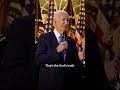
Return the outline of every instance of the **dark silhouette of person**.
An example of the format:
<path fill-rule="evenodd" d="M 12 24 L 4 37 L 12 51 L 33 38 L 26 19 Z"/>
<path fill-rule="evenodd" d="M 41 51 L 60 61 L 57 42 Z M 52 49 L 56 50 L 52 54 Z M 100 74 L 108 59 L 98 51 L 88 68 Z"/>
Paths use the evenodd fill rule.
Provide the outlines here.
<path fill-rule="evenodd" d="M 3 60 L 1 77 L 2 78 L 1 83 L 2 81 L 2 89 L 5 90 L 26 90 L 30 89 L 31 90 L 35 90 L 35 71 L 35 62 L 34 58 L 35 46 L 34 36 L 35 24 L 35 15 L 29 15 L 24 17 L 16 19 L 12 22 L 12 23 L 8 37 L 8 43 L 6 47 L 5 54 Z"/>

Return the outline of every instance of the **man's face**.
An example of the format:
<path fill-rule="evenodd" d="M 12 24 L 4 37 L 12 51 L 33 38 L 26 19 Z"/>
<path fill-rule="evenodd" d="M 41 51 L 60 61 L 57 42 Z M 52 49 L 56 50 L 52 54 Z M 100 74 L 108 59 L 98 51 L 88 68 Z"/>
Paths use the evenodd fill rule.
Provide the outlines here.
<path fill-rule="evenodd" d="M 67 13 L 62 13 L 58 14 L 59 15 L 55 18 L 54 22 L 54 26 L 56 29 L 57 30 L 61 33 L 63 33 L 63 32 L 68 30 L 69 22 L 69 17 Z"/>

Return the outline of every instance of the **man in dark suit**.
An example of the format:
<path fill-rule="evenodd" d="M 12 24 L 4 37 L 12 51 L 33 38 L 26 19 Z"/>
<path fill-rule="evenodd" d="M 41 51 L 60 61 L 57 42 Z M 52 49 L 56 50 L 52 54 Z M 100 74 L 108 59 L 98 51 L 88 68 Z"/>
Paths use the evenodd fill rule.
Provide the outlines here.
<path fill-rule="evenodd" d="M 34 19 L 35 21 L 35 15 L 28 15 L 30 16 L 25 16 L 25 17 L 14 20 L 11 26 L 10 33 L 9 31 L 8 43 L 6 49 L 6 50 L 3 61 L 3 65 L 2 65 L 4 69 L 2 72 L 3 77 L 2 79 L 3 81 L 2 86 L 3 90 L 11 90 L 9 89 L 16 90 L 26 90 L 30 89 L 31 90 L 35 90 L 35 70 L 34 53 L 35 49 L 34 34 L 34 30 L 35 24 Z"/>
<path fill-rule="evenodd" d="M 75 41 L 71 38 L 65 35 L 65 33 L 68 29 L 69 21 L 69 16 L 67 12 L 61 10 L 54 13 L 53 24 L 54 28 L 53 32 L 49 32 L 41 35 L 39 39 L 38 44 L 36 51 L 36 62 L 37 64 L 40 68 L 39 78 L 38 85 L 38 90 L 67 90 L 73 88 L 75 88 L 75 82 L 76 75 L 75 71 L 77 67 L 76 68 L 78 58 L 78 54 L 77 53 Z M 60 41 L 59 35 L 60 36 L 63 35 L 65 40 L 63 40 L 62 42 L 58 42 Z M 67 65 L 71 65 L 71 67 L 67 67 Z"/>

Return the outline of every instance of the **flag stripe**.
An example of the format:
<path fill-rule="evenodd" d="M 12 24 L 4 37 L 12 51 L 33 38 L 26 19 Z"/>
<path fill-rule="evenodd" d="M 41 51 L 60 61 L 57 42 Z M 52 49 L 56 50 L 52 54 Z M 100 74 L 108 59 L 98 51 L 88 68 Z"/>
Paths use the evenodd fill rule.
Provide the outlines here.
<path fill-rule="evenodd" d="M 81 6 L 79 15 L 78 20 L 76 27 L 75 37 L 76 45 L 81 45 L 82 44 L 81 40 L 83 32 L 84 34 L 85 32 L 85 1 L 83 0 L 81 0 Z"/>
<path fill-rule="evenodd" d="M 92 22 L 90 23 L 95 24 L 95 28 L 94 29 L 96 30 L 94 30 L 96 33 L 97 38 L 100 46 L 103 46 L 104 44 L 103 36 L 104 37 L 107 33 L 108 35 L 111 26 L 111 22 L 112 23 L 114 19 L 115 9 L 115 0 L 100 0 L 99 3 L 99 4 L 95 1 L 89 2 L 85 5 L 87 5 L 87 9 L 86 11 L 89 16 L 92 16 L 90 17 L 94 20 L 91 20 L 95 22 L 94 23 Z M 90 9 L 91 8 L 93 9 Z"/>
<path fill-rule="evenodd" d="M 54 11 L 56 11 L 54 3 L 54 0 L 49 0 L 49 5 L 48 16 L 45 27 L 46 32 L 49 32 L 53 30 L 53 21 Z"/>

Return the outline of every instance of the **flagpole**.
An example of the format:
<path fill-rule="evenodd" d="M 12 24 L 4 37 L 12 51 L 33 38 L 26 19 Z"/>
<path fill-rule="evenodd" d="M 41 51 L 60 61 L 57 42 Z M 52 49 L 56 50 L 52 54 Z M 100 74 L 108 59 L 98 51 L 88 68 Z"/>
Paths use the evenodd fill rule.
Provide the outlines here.
<path fill-rule="evenodd" d="M 72 23 L 72 6 L 71 8 L 72 4 L 71 2 L 73 1 L 70 0 L 70 5 L 69 3 L 70 7 L 70 27 L 71 27 Z M 70 29 L 71 29 L 71 28 L 70 28 Z"/>
<path fill-rule="evenodd" d="M 37 35 L 38 33 L 38 26 L 39 28 L 38 23 L 39 20 L 38 15 L 38 10 L 39 6 L 38 8 L 39 1 L 37 0 L 36 1 L 36 6 L 35 13 L 36 17 L 35 22 L 35 39 L 39 36 Z"/>

